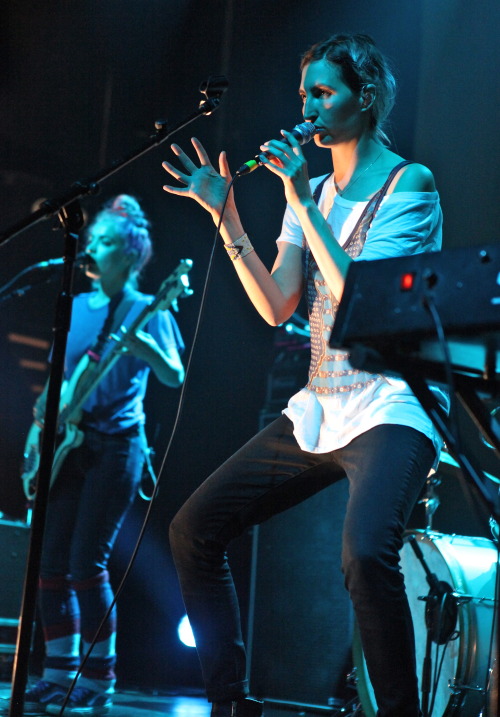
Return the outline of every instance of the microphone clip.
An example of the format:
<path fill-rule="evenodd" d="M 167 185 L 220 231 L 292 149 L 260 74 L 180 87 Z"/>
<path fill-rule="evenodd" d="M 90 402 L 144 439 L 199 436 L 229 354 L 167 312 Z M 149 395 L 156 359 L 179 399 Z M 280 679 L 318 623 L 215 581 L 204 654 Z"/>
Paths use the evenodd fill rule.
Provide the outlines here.
<path fill-rule="evenodd" d="M 206 99 L 200 101 L 199 108 L 203 110 L 206 105 L 206 110 L 202 113 L 208 116 L 219 106 L 222 96 L 226 92 L 229 83 L 226 77 L 221 75 L 210 75 L 207 80 L 202 82 L 199 87 L 200 92 L 205 95 Z"/>

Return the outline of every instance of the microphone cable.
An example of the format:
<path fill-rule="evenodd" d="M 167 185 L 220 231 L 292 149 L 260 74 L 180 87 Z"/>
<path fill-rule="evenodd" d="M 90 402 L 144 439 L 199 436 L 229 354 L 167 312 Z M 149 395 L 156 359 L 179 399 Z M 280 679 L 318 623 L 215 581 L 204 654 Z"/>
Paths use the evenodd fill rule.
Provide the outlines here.
<path fill-rule="evenodd" d="M 439 344 L 443 352 L 446 383 L 449 390 L 449 395 L 450 407 L 449 411 L 450 429 L 456 442 L 457 449 L 461 452 L 461 437 L 458 418 L 458 405 L 455 388 L 455 381 L 453 372 L 451 356 L 442 321 L 440 315 L 433 298 L 430 292 L 425 292 L 423 304 L 430 314 L 434 324 Z"/>

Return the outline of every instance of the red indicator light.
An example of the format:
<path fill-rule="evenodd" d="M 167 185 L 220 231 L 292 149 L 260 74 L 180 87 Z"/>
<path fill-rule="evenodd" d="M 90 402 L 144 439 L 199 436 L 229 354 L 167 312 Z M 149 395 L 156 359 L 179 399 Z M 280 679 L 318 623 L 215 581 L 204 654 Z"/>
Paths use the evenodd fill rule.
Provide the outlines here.
<path fill-rule="evenodd" d="M 413 289 L 415 274 L 411 272 L 401 274 L 400 283 L 400 289 L 403 291 L 409 291 Z"/>

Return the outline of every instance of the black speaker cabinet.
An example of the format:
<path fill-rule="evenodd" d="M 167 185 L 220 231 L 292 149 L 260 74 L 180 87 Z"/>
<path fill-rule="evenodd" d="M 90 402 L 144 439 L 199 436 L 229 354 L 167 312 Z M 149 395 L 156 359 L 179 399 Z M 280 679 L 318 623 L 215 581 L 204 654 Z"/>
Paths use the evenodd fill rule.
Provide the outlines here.
<path fill-rule="evenodd" d="M 1 586 L 0 595 L 0 654 L 14 654 L 18 622 L 21 609 L 22 594 L 29 543 L 29 527 L 24 523 L 0 519 L 0 582 Z"/>
<path fill-rule="evenodd" d="M 248 641 L 251 691 L 253 695 L 277 703 L 326 708 L 337 705 L 343 700 L 347 675 L 351 668 L 353 614 L 349 597 L 344 587 L 340 566 L 341 534 L 349 486 L 345 480 L 323 490 L 314 496 L 254 529 L 253 554 Z"/>

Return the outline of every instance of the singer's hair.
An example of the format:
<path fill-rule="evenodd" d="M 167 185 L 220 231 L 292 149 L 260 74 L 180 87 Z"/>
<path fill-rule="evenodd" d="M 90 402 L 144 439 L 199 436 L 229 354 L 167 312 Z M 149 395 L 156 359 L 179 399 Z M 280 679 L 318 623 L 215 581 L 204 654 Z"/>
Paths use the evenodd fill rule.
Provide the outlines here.
<path fill-rule="evenodd" d="M 92 228 L 98 221 L 104 218 L 111 218 L 116 226 L 117 232 L 124 240 L 124 246 L 125 254 L 133 258 L 131 266 L 129 279 L 136 285 L 141 272 L 152 257 L 152 242 L 150 234 L 150 223 L 136 198 L 127 194 L 121 194 L 109 200 L 97 214 L 87 229 L 87 235 L 91 234 Z"/>
<path fill-rule="evenodd" d="M 392 70 L 388 61 L 377 48 L 372 38 L 365 34 L 336 34 L 311 46 L 302 56 L 300 66 L 301 70 L 312 62 L 324 59 L 333 64 L 337 65 L 341 68 L 343 80 L 350 89 L 357 94 L 361 93 L 366 84 L 375 84 L 375 100 L 371 108 L 371 127 L 377 139 L 384 144 L 390 144 L 390 140 L 382 129 L 394 105 L 396 90 L 396 81 Z"/>

